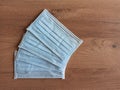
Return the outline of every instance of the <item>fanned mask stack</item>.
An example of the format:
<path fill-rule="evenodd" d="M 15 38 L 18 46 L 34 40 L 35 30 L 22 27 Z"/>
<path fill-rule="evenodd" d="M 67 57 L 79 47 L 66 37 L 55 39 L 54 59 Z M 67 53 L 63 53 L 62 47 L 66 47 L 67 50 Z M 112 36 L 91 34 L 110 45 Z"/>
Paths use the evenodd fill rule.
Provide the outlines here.
<path fill-rule="evenodd" d="M 28 26 L 27 30 L 22 39 L 21 42 L 18 47 L 19 47 L 18 51 L 15 51 L 14 70 L 14 77 L 15 79 L 20 78 L 60 78 L 65 79 L 65 70 L 68 62 L 71 56 L 80 45 L 82 44 L 83 40 L 80 39 L 76 36 L 61 23 L 49 12 L 45 9 L 36 19 L 35 21 Z"/>

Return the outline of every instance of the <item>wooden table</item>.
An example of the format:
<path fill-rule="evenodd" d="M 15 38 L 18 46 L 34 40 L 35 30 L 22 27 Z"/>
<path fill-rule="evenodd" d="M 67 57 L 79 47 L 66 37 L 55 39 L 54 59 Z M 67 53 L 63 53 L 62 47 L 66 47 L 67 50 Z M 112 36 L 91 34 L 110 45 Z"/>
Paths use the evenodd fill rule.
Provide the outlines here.
<path fill-rule="evenodd" d="M 0 0 L 0 90 L 120 90 L 120 0 Z M 77 50 L 72 56 L 67 66 L 66 73 L 66 80 L 56 79 L 21 79 L 13 80 L 13 62 L 14 61 L 13 54 L 14 50 L 16 50 L 19 43 L 23 35 L 26 31 L 26 27 L 39 15 L 44 8 L 46 8 L 77 36 L 84 40 L 84 43 Z"/>

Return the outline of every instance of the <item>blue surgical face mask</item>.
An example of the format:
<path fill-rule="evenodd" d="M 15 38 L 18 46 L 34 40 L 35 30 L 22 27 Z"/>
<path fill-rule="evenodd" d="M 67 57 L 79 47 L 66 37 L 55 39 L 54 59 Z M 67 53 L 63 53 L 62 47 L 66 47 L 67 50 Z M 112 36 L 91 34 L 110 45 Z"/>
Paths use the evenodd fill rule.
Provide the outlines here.
<path fill-rule="evenodd" d="M 68 62 L 71 56 L 80 45 L 82 44 L 83 40 L 80 39 L 76 36 L 68 29 L 61 23 L 51 14 L 45 9 L 37 18 L 35 21 L 28 26 L 27 31 L 23 37 L 22 41 L 21 42 L 18 47 L 20 47 L 15 55 L 15 78 L 60 78 L 64 79 L 65 77 L 65 70 Z"/>

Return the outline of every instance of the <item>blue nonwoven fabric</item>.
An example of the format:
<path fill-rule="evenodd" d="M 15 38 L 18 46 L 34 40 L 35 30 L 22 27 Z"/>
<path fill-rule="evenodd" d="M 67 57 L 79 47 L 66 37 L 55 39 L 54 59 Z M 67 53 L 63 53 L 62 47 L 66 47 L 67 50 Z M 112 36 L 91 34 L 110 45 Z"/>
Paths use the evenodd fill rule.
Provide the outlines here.
<path fill-rule="evenodd" d="M 15 51 L 14 70 L 14 77 L 15 79 L 20 78 L 60 78 L 65 79 L 65 70 L 68 62 L 71 56 L 75 51 L 83 42 L 83 40 L 79 38 L 75 35 L 60 22 L 46 9 L 44 9 L 42 13 L 28 26 L 27 30 L 22 39 L 18 47 L 19 47 L 18 51 Z"/>

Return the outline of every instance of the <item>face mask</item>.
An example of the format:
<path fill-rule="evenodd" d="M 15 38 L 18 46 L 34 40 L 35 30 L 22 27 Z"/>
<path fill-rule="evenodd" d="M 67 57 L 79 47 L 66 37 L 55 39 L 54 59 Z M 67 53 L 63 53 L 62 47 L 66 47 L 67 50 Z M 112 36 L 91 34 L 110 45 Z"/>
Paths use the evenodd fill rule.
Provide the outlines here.
<path fill-rule="evenodd" d="M 61 78 L 62 74 L 63 75 L 62 71 L 60 71 L 60 70 L 56 68 L 56 69 L 53 68 L 54 69 L 50 69 L 51 68 L 48 63 L 47 64 L 49 67 L 49 70 L 48 69 L 48 68 L 45 67 L 45 68 L 38 65 L 32 64 L 30 64 L 31 62 L 28 63 L 24 61 L 17 59 L 15 61 L 15 74 L 14 78 L 16 79 L 17 78 Z"/>
<path fill-rule="evenodd" d="M 82 44 L 83 40 L 80 39 L 76 36 L 61 23 L 51 14 L 45 9 L 37 18 L 27 29 L 27 31 L 18 47 L 19 47 L 18 51 L 15 56 L 15 78 L 60 78 L 64 79 L 65 77 L 65 70 L 68 62 L 71 56 L 80 45 Z"/>
<path fill-rule="evenodd" d="M 60 66 L 61 62 L 61 60 L 55 55 L 47 48 L 40 42 L 36 42 L 35 40 L 36 38 L 35 37 L 33 38 L 32 33 L 31 35 L 29 32 L 27 32 L 24 37 L 21 44 L 20 43 L 19 48 L 24 49 L 24 51 L 22 49 L 23 52 L 21 53 L 24 53 L 25 50 L 32 53 L 33 54 L 40 58 L 44 59 L 44 61 L 47 61 L 54 64 L 58 66 Z M 32 41 L 32 39 L 33 39 L 35 41 Z M 57 63 L 55 62 L 58 61 Z"/>

